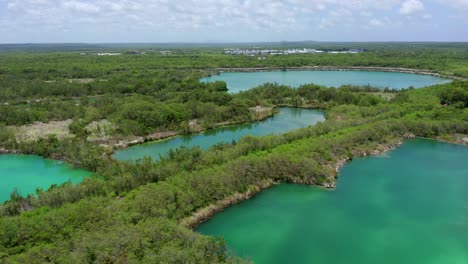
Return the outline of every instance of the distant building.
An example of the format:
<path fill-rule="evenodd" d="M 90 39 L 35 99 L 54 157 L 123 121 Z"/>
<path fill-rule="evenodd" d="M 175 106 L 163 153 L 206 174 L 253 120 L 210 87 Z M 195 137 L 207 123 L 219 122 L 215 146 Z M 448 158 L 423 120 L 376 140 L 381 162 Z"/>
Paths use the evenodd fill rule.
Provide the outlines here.
<path fill-rule="evenodd" d="M 126 54 L 138 55 L 145 54 L 145 52 L 133 50 L 134 51 L 128 51 L 124 53 Z"/>
<path fill-rule="evenodd" d="M 122 55 L 122 53 L 97 53 L 98 56 L 115 56 Z"/>
<path fill-rule="evenodd" d="M 304 49 L 294 49 L 280 50 L 258 49 L 228 49 L 224 49 L 224 54 L 237 55 L 251 56 L 276 55 L 283 55 L 306 54 L 316 54 L 323 53 L 326 51 L 320 50 L 302 48 Z M 339 50 L 341 51 L 333 50 L 327 51 L 327 53 L 332 54 L 353 54 L 360 53 L 366 51 L 363 49 L 350 49 L 348 50 Z"/>
<path fill-rule="evenodd" d="M 294 49 L 280 50 L 258 49 L 232 49 L 224 48 L 224 54 L 235 55 L 253 56 L 260 55 L 258 56 L 269 55 L 283 55 L 306 54 L 312 54 L 325 53 L 321 50 L 302 48 L 304 49 Z M 343 51 L 327 51 L 331 54 L 350 53 L 359 53 L 365 51 L 362 49 L 351 49 Z"/>

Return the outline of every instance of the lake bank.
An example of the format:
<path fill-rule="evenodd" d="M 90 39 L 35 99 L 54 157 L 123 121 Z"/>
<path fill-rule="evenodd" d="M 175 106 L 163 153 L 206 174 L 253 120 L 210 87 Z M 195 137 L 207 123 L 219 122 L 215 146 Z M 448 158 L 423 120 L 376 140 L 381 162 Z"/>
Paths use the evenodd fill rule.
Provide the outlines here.
<path fill-rule="evenodd" d="M 264 119 L 253 123 L 236 125 L 232 126 L 227 126 L 207 131 L 203 133 L 186 136 L 177 136 L 173 138 L 142 144 L 136 145 L 129 148 L 118 150 L 114 153 L 113 157 L 119 160 L 135 160 L 143 158 L 145 156 L 149 156 L 156 160 L 159 160 L 160 155 L 164 156 L 168 154 L 171 149 L 175 149 L 182 146 L 189 147 L 200 147 L 205 150 L 214 145 L 220 143 L 225 143 L 230 144 L 234 141 L 237 142 L 244 136 L 250 135 L 255 136 L 263 136 L 273 134 L 284 133 L 296 129 L 308 126 L 325 120 L 324 112 L 320 110 L 316 110 L 296 108 L 281 107 L 276 115 Z"/>
<path fill-rule="evenodd" d="M 354 66 L 340 66 L 342 67 L 334 66 L 304 66 L 300 67 L 254 67 L 224 68 L 206 69 L 206 71 L 211 71 L 212 73 L 223 72 L 254 72 L 277 71 L 368 71 L 387 72 L 404 73 L 426 75 L 444 78 L 449 79 L 464 80 L 468 80 L 468 78 L 458 76 L 450 75 L 445 75 L 439 72 L 435 71 L 428 70 L 407 68 L 393 67 L 376 67 Z"/>
<path fill-rule="evenodd" d="M 327 87 L 355 86 L 366 87 L 371 87 L 381 89 L 399 90 L 411 88 L 420 88 L 449 82 L 453 79 L 446 79 L 429 72 L 425 72 L 425 74 L 417 74 L 402 70 L 393 70 L 379 71 L 375 69 L 360 70 L 348 69 L 333 69 L 321 68 L 313 69 L 305 68 L 285 70 L 281 69 L 272 70 L 268 68 L 263 69 L 258 68 L 254 69 L 245 69 L 245 71 L 236 71 L 236 69 L 215 72 L 215 74 L 201 79 L 199 81 L 209 83 L 219 81 L 224 81 L 227 86 L 228 92 L 233 93 L 243 92 L 262 85 L 266 83 L 273 83 L 298 88 L 304 85 L 311 84 Z"/>
<path fill-rule="evenodd" d="M 32 194 L 36 194 L 36 189 L 40 188 L 47 191 L 52 185 L 59 185 L 70 181 L 75 184 L 80 182 L 86 177 L 91 176 L 92 172 L 81 169 L 77 169 L 64 162 L 50 159 L 46 159 L 35 155 L 11 154 L 0 154 L 0 203 L 9 200 L 11 192 L 16 191 L 21 195 L 26 196 Z"/>
<path fill-rule="evenodd" d="M 8 149 L 4 148 L 0 148 L 0 155 L 3 154 L 22 154 L 21 151 L 17 150 Z"/>
<path fill-rule="evenodd" d="M 274 185 L 285 183 L 304 185 L 310 185 L 322 187 L 331 190 L 336 189 L 336 181 L 341 169 L 355 158 L 380 155 L 393 150 L 402 145 L 404 140 L 414 138 L 413 134 L 408 134 L 400 139 L 396 139 L 388 144 L 379 144 L 378 147 L 373 150 L 367 151 L 359 151 L 353 152 L 353 156 L 338 160 L 333 166 L 335 169 L 335 173 L 328 175 L 328 178 L 332 181 L 319 184 L 312 182 L 304 181 L 282 182 L 275 182 L 271 180 L 266 180 L 252 186 L 247 192 L 241 193 L 236 193 L 204 208 L 198 210 L 188 217 L 183 219 L 180 224 L 188 228 L 194 229 L 208 221 L 217 214 L 234 205 L 250 199 L 254 197 L 261 192 L 268 189 Z"/>
<path fill-rule="evenodd" d="M 273 186 L 281 183 L 282 182 L 263 181 L 258 184 L 252 186 L 246 193 L 235 193 L 235 194 L 206 207 L 198 210 L 188 217 L 183 219 L 180 223 L 184 226 L 193 229 L 208 221 L 218 213 L 234 205 L 250 199 L 254 197 L 261 192 L 268 189 Z M 336 188 L 336 181 L 341 170 L 345 166 L 354 159 L 362 157 L 377 156 L 396 149 L 401 146 L 405 140 L 416 138 L 413 134 L 406 134 L 401 138 L 387 144 L 379 144 L 378 148 L 368 151 L 356 151 L 352 153 L 354 157 L 348 157 L 338 160 L 333 166 L 335 169 L 336 174 L 330 174 L 328 178 L 333 179 L 333 183 L 326 183 L 319 185 L 313 183 L 296 181 L 291 183 L 303 185 L 312 185 L 326 188 L 327 189 L 332 190 Z M 468 146 L 468 135 L 459 135 L 452 138 L 454 139 L 429 139 L 425 138 L 423 139 L 437 141 L 459 145 Z M 460 139 L 465 139 L 467 140 L 460 141 Z"/>
<path fill-rule="evenodd" d="M 275 115 L 277 112 L 276 108 L 270 107 L 257 107 L 252 110 L 251 108 L 252 117 L 252 121 L 248 122 L 244 122 L 228 121 L 217 123 L 210 127 L 204 127 L 200 125 L 197 121 L 193 121 L 189 122 L 190 130 L 188 134 L 183 134 L 179 131 L 171 130 L 173 131 L 165 131 L 153 133 L 149 135 L 137 137 L 132 139 L 122 140 L 113 144 L 111 144 L 113 149 L 111 155 L 117 150 L 121 150 L 137 145 L 147 143 L 153 143 L 164 140 L 169 140 L 179 136 L 189 136 L 198 134 L 206 132 L 211 130 L 225 128 L 231 126 L 239 125 L 244 124 L 251 124 L 260 121 L 262 121 Z M 106 148 L 109 144 L 105 144 Z"/>

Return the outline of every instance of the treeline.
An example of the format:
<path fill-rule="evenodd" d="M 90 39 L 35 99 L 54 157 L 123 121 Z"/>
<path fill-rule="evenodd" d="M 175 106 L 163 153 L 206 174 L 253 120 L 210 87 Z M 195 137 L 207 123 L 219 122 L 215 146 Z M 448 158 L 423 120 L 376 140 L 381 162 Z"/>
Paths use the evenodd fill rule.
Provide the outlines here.
<path fill-rule="evenodd" d="M 46 122 L 60 120 L 64 120 L 72 118 L 83 113 L 84 109 L 75 103 L 70 101 L 52 100 L 48 100 L 46 101 L 31 102 L 18 105 L 0 105 L 0 123 L 2 123 L 11 126 L 19 126 L 29 124 L 36 122 Z"/>
<path fill-rule="evenodd" d="M 251 67 L 290 67 L 313 66 L 365 66 L 402 67 L 440 71 L 446 73 L 454 73 L 461 76 L 468 76 L 467 60 L 468 55 L 466 42 L 453 45 L 442 44 L 434 45 L 416 45 L 412 44 L 404 45 L 378 44 L 366 46 L 366 52 L 358 54 L 307 54 L 284 56 L 266 56 L 266 59 L 260 60 L 256 57 L 224 55 L 221 49 L 200 49 L 187 49 L 183 50 L 173 49 L 170 55 L 149 52 L 143 55 L 100 56 L 92 55 L 81 55 L 77 52 L 23 53 L 0 53 L 0 59 L 2 63 L 0 70 L 0 76 L 22 76 L 18 79 L 33 79 L 48 80 L 86 78 L 110 79 L 107 77 L 124 73 L 136 73 L 147 70 L 164 69 L 193 69 Z M 362 42 L 361 46 L 367 45 Z"/>
<path fill-rule="evenodd" d="M 95 171 L 105 163 L 104 150 L 97 145 L 79 138 L 70 138 L 59 140 L 55 135 L 51 135 L 46 138 L 40 138 L 39 140 L 32 142 L 18 142 L 15 138 L 14 132 L 3 125 L 0 125 L 0 147 L 1 147 L 7 150 L 24 154 L 33 154 L 52 159 L 63 160 L 73 165 L 73 166 Z"/>
<path fill-rule="evenodd" d="M 438 95 L 440 99 L 442 104 L 445 104 L 454 106 L 458 108 L 464 108 L 468 107 L 468 82 L 455 82 L 452 86 L 448 87 L 447 88 L 440 91 Z"/>
<path fill-rule="evenodd" d="M 202 85 L 192 80 L 197 80 L 201 73 L 191 70 L 167 70 L 161 69 L 159 70 L 119 71 L 106 73 L 98 76 L 93 75 L 80 77 L 64 76 L 57 76 L 52 81 L 49 77 L 39 76 L 27 76 L 27 74 L 8 74 L 0 75 L 0 83 L 3 87 L 0 91 L 0 99 L 16 103 L 24 103 L 32 99 L 57 98 L 79 98 L 83 96 L 88 96 L 108 94 L 135 94 L 154 95 L 165 91 L 170 92 L 186 90 L 193 90 Z M 213 89 L 218 89 L 215 83 L 208 88 Z M 65 66 L 66 70 L 71 68 Z M 221 90 L 225 89 L 225 87 L 221 87 Z"/>
<path fill-rule="evenodd" d="M 312 84 L 302 85 L 296 88 L 285 85 L 281 85 L 273 83 L 267 83 L 258 87 L 240 93 L 238 97 L 260 104 L 285 105 L 300 107 L 307 107 L 327 109 L 335 105 L 350 104 L 366 106 L 376 105 L 385 101 L 385 99 L 372 93 L 396 93 L 396 90 L 383 90 L 375 88 L 345 85 L 338 88 L 331 87 L 331 88 Z"/>

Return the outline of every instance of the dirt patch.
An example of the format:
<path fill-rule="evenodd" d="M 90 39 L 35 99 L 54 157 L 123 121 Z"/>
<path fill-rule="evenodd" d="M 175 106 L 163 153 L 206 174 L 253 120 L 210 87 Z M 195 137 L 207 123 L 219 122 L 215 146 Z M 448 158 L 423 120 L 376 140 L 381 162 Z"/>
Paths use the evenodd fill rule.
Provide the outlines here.
<path fill-rule="evenodd" d="M 94 121 L 87 125 L 86 129 L 90 134 L 87 139 L 90 141 L 95 142 L 107 141 L 111 139 L 111 135 L 113 135 L 116 129 L 115 125 L 105 119 L 98 121 Z"/>
<path fill-rule="evenodd" d="M 194 133 L 199 132 L 204 130 L 203 126 L 200 124 L 199 120 L 195 119 L 189 121 L 189 128 L 192 133 Z"/>
<path fill-rule="evenodd" d="M 178 134 L 178 132 L 176 131 L 165 131 L 163 132 L 159 132 L 148 135 L 145 137 L 147 141 L 150 140 L 156 140 L 165 139 L 171 137 L 177 136 Z"/>
<path fill-rule="evenodd" d="M 160 132 L 156 132 L 145 136 L 133 136 L 127 137 L 123 139 L 118 140 L 116 139 L 112 139 L 105 142 L 101 140 L 102 141 L 97 141 L 95 142 L 105 143 L 105 147 L 109 146 L 113 147 L 114 151 L 116 149 L 123 149 L 133 145 L 141 144 L 147 142 L 160 140 L 165 139 L 179 135 L 180 134 L 176 131 L 164 131 Z"/>
<path fill-rule="evenodd" d="M 56 135 L 59 139 L 68 138 L 74 136 L 70 133 L 69 126 L 72 121 L 70 118 L 69 120 L 59 121 L 53 121 L 48 123 L 36 122 L 32 124 L 13 128 L 15 132 L 16 139 L 21 142 L 31 141 L 35 141 L 41 138 L 45 138 L 52 134 Z"/>
<path fill-rule="evenodd" d="M 268 107 L 256 106 L 257 107 L 253 107 L 249 108 L 249 109 L 255 120 L 262 120 L 266 118 L 271 116 L 273 113 L 273 109 L 272 107 Z"/>
<path fill-rule="evenodd" d="M 373 92 L 369 93 L 369 94 L 377 96 L 382 98 L 388 101 L 390 101 L 395 98 L 396 94 L 397 93 L 393 93 L 377 92 Z"/>
<path fill-rule="evenodd" d="M 67 80 L 71 83 L 75 83 L 84 84 L 90 83 L 95 81 L 95 79 L 91 78 L 84 78 L 80 79 L 71 79 Z"/>

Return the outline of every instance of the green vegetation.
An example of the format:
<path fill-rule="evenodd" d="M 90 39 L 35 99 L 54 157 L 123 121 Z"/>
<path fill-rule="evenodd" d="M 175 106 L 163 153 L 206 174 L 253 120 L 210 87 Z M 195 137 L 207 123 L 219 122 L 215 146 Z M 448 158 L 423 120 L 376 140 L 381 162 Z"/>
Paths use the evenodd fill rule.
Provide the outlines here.
<path fill-rule="evenodd" d="M 178 68 L 192 68 L 250 66 L 278 66 L 322 64 L 335 65 L 371 65 L 420 68 L 452 72 L 456 65 L 465 65 L 453 71 L 465 76 L 466 57 L 447 55 L 454 50 L 466 55 L 466 47 L 454 45 L 439 49 L 417 48 L 415 54 L 402 58 L 402 50 L 377 47 L 382 53 L 374 52 L 359 54 L 350 61 L 350 55 L 335 57 L 289 56 L 268 58 L 267 62 L 245 57 L 235 57 L 213 54 L 187 54 L 180 51 L 171 56 L 162 55 L 105 57 L 83 56 L 66 53 L 19 54 L 13 53 L 0 54 L 3 63 L 0 70 L 0 99 L 9 104 L 0 106 L 0 147 L 68 161 L 77 166 L 92 170 L 97 174 L 78 185 L 66 184 L 39 191 L 37 196 L 22 197 L 13 192 L 11 200 L 0 206 L 0 262 L 11 263 L 138 263 L 236 263 L 242 261 L 229 254 L 222 240 L 199 235 L 179 224 L 195 212 L 235 194 L 254 190 L 266 182 L 290 182 L 331 186 L 335 183 L 336 166 L 344 160 L 393 145 L 410 135 L 425 137 L 450 139 L 459 134 L 468 134 L 468 81 L 458 81 L 416 90 L 378 92 L 370 87 L 325 88 L 311 84 L 294 89 L 276 84 L 267 84 L 239 94 L 228 94 L 224 83 L 204 84 L 197 81 L 202 72 Z M 158 162 L 146 159 L 131 163 L 115 161 L 108 157 L 104 148 L 87 140 L 86 125 L 105 118 L 117 126 L 112 136 L 142 135 L 174 129 L 183 131 L 189 120 L 200 119 L 206 128 L 221 121 L 244 122 L 253 121 L 248 108 L 256 105 L 309 107 L 326 109 L 327 121 L 314 126 L 284 134 L 258 138 L 249 136 L 231 144 L 219 144 L 208 150 L 180 148 Z M 69 129 L 76 137 L 63 139 L 52 136 L 35 141 L 18 142 L 11 127 L 38 121 L 60 120 L 73 119 Z M 68 82 L 77 78 L 94 78 L 90 83 Z"/>
<path fill-rule="evenodd" d="M 253 121 L 246 108 L 255 104 L 253 100 L 236 100 L 236 96 L 226 93 L 226 85 L 222 82 L 207 84 L 198 82 L 199 78 L 211 72 L 216 68 L 263 67 L 274 67 L 279 68 L 309 66 L 364 66 L 403 67 L 436 71 L 444 74 L 468 77 L 468 50 L 465 44 L 449 44 L 416 43 L 409 45 L 382 43 L 373 45 L 364 43 L 288 43 L 281 47 L 273 43 L 269 45 L 273 48 L 284 48 L 302 46 L 325 49 L 365 48 L 366 52 L 358 54 L 318 54 L 279 56 L 270 55 L 259 61 L 256 57 L 224 55 L 221 48 L 216 46 L 196 49 L 174 48 L 162 55 L 159 51 L 168 47 L 157 47 L 145 46 L 146 54 L 124 54 L 120 56 L 99 56 L 88 50 L 96 46 L 82 46 L 85 56 L 77 52 L 52 52 L 34 53 L 6 52 L 0 53 L 0 88 L 0 122 L 10 126 L 17 126 L 38 122 L 73 119 L 71 127 L 73 133 L 84 137 L 90 134 L 85 128 L 91 122 L 106 119 L 117 127 L 109 132 L 109 137 L 116 138 L 134 135 L 143 135 L 170 130 L 186 132 L 190 120 L 198 119 L 203 128 L 209 128 L 226 121 L 234 123 Z M 119 47 L 103 47 L 102 49 L 124 51 Z M 76 45 L 62 47 L 66 49 L 73 47 L 79 49 Z M 16 47 L 20 50 L 28 50 L 28 47 Z M 50 50 L 61 50 L 52 45 Z M 37 45 L 40 50 L 48 47 Z M 3 49 L 10 50 L 7 44 Z"/>

